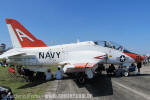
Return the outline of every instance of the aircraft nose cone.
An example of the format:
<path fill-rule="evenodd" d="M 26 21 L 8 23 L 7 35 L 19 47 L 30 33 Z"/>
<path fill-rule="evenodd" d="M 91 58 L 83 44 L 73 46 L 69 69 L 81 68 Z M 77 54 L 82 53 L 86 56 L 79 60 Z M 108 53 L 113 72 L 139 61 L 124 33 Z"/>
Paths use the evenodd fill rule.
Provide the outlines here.
<path fill-rule="evenodd" d="M 141 59 L 142 61 L 146 59 L 145 58 L 144 56 L 141 56 Z"/>
<path fill-rule="evenodd" d="M 130 53 L 124 53 L 127 55 L 133 59 L 134 59 L 135 62 L 140 62 L 144 60 L 145 58 L 145 57 L 138 54 Z"/>

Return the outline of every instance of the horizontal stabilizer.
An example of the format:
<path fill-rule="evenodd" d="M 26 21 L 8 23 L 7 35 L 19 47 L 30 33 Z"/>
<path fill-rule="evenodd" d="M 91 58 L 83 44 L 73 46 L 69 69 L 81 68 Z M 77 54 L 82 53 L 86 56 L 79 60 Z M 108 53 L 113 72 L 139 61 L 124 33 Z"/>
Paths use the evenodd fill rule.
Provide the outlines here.
<path fill-rule="evenodd" d="M 11 50 L 4 53 L 5 54 L 0 55 L 0 59 L 3 59 L 14 56 L 25 55 L 25 53 L 23 52 L 14 51 L 13 49 L 13 51 Z"/>

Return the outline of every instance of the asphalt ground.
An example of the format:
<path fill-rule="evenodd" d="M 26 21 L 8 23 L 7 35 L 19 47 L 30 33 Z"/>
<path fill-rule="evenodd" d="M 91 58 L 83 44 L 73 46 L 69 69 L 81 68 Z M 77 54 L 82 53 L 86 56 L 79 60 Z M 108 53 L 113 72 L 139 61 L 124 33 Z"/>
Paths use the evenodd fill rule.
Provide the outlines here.
<path fill-rule="evenodd" d="M 62 80 L 55 80 L 51 82 L 50 86 L 48 86 L 46 91 L 45 94 L 43 94 L 39 100 L 81 100 L 150 100 L 150 66 L 144 66 L 141 70 L 142 74 L 140 75 L 135 75 L 133 72 L 131 76 L 125 77 L 112 77 L 105 75 L 100 76 L 88 81 L 85 85 L 79 85 L 75 79 L 71 79 L 68 77 L 66 77 Z"/>

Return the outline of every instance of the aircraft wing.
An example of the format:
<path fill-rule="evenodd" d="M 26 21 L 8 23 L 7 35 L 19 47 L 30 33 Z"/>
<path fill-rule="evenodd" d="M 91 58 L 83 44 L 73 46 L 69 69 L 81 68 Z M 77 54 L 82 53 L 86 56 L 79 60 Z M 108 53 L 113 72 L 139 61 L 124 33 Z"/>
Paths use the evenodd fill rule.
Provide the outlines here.
<path fill-rule="evenodd" d="M 64 72 L 68 70 L 69 69 L 77 70 L 82 69 L 88 68 L 93 69 L 95 69 L 97 64 L 100 63 L 104 62 L 105 58 L 106 58 L 106 54 L 98 51 L 92 52 L 94 51 L 90 51 L 86 50 L 88 51 L 81 51 L 75 52 L 77 51 L 71 52 L 69 52 L 68 55 L 69 58 L 65 61 L 64 61 L 59 64 L 65 67 L 63 68 Z"/>
<path fill-rule="evenodd" d="M 88 61 L 65 61 L 60 63 L 60 65 L 64 66 L 63 67 L 63 71 L 66 73 L 67 72 L 71 72 L 76 70 L 80 71 L 78 70 L 82 70 L 86 68 L 90 68 L 95 70 L 98 66 L 96 65 L 101 62 L 98 60 L 93 59 L 92 61 L 91 59 Z"/>
<path fill-rule="evenodd" d="M 78 61 L 65 61 L 60 63 L 60 65 L 73 65 L 75 69 L 76 68 L 87 68 L 85 67 L 91 68 L 92 67 L 100 61 L 93 61 L 95 60 L 91 61 L 92 60 L 88 61 L 84 61 L 86 62 Z"/>

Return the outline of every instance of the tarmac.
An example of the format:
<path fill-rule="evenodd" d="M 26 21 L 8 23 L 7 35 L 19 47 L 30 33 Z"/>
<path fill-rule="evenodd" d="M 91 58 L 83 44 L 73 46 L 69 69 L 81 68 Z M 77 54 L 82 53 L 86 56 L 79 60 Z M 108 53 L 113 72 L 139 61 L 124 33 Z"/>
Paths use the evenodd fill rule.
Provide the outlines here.
<path fill-rule="evenodd" d="M 76 81 L 75 79 L 71 79 L 68 77 L 66 77 L 62 80 L 57 80 L 51 81 L 51 82 L 46 91 L 41 97 L 39 100 L 79 100 L 150 100 L 150 65 L 146 65 L 148 66 L 143 66 L 141 70 L 142 75 L 135 75 L 133 72 L 131 76 L 125 77 L 112 77 L 105 75 L 100 76 L 94 79 L 90 80 L 84 85 L 79 85 Z"/>

